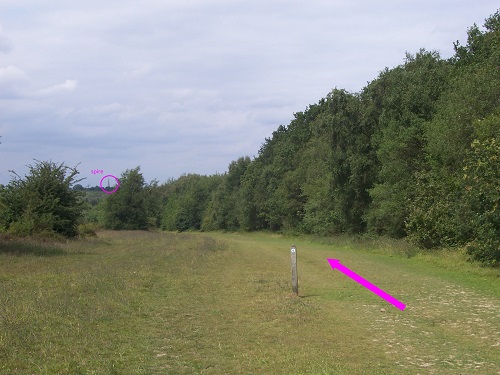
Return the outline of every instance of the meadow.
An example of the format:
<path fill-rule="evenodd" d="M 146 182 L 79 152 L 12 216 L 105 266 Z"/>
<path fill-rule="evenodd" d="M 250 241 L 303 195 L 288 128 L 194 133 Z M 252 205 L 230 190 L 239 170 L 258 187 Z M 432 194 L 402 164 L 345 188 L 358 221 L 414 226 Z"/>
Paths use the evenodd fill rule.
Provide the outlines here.
<path fill-rule="evenodd" d="M 500 270 L 467 263 L 461 252 L 421 252 L 401 242 L 338 237 L 329 239 L 303 237 L 297 238 L 261 233 L 242 234 L 226 233 L 183 233 L 128 231 L 101 231 L 97 237 L 62 243 L 32 243 L 0 238 L 0 374 L 480 374 L 500 374 Z M 401 311 L 328 265 L 327 258 L 340 259 L 343 264 L 406 304 L 406 309 Z M 290 247 L 294 243 L 298 248 L 299 297 L 291 292 Z"/>

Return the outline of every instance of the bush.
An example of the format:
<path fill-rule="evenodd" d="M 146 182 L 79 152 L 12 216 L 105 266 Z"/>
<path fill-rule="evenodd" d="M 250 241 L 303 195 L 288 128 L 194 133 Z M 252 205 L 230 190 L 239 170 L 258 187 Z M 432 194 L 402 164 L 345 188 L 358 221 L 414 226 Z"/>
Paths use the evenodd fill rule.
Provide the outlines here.
<path fill-rule="evenodd" d="M 96 237 L 97 235 L 96 231 L 99 229 L 97 224 L 95 223 L 88 223 L 84 224 L 80 224 L 78 227 L 78 232 L 80 236 L 85 237 L 89 236 L 92 237 Z"/>
<path fill-rule="evenodd" d="M 34 229 L 34 225 L 28 220 L 26 218 L 22 218 L 18 221 L 16 221 L 11 224 L 8 230 L 8 233 L 13 235 L 15 236 L 19 236 L 24 237 L 29 236 L 33 233 Z"/>
<path fill-rule="evenodd" d="M 35 166 L 28 165 L 29 174 L 22 178 L 13 171 L 14 177 L 7 187 L 0 189 L 0 198 L 2 205 L 0 224 L 10 233 L 22 236 L 28 236 L 38 233 L 54 233 L 66 237 L 71 237 L 77 234 L 77 224 L 82 215 L 83 204 L 79 198 L 83 193 L 71 189 L 72 185 L 81 180 L 75 180 L 75 176 L 79 173 L 75 168 L 70 168 L 62 164 L 56 164 L 52 162 L 36 161 Z"/>
<path fill-rule="evenodd" d="M 466 247 L 467 252 L 471 257 L 472 260 L 479 261 L 488 266 L 500 266 L 500 239 L 493 237 L 495 235 L 495 231 L 492 229 L 490 235 L 484 236 L 479 240 L 474 241 Z"/>
<path fill-rule="evenodd" d="M 464 169 L 465 196 L 470 212 L 471 222 L 475 230 L 474 239 L 466 249 L 473 259 L 491 265 L 500 265 L 500 138 L 500 115 L 493 115 L 475 123 L 474 132 L 475 139 L 472 144 L 466 165 Z"/>

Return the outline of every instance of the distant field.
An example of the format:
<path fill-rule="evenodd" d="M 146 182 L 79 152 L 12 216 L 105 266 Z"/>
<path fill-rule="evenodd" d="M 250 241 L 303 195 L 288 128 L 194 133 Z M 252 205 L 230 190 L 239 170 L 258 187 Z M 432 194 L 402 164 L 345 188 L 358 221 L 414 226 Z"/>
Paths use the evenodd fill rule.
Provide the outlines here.
<path fill-rule="evenodd" d="M 305 238 L 289 238 L 267 234 L 244 234 L 116 232 L 99 232 L 98 238 L 55 245 L 18 245 L 7 239 L 0 240 L 0 374 L 396 374 L 500 374 L 500 271 L 464 263 L 462 256 L 447 254 L 443 259 L 431 254 L 415 254 L 412 249 L 395 242 L 367 242 L 340 238 L 321 243 Z M 339 258 L 342 263 L 406 304 L 406 311 L 400 311 L 336 270 L 330 268 L 326 258 Z M 291 294 L 290 246 L 294 242 L 298 247 L 299 298 Z"/>

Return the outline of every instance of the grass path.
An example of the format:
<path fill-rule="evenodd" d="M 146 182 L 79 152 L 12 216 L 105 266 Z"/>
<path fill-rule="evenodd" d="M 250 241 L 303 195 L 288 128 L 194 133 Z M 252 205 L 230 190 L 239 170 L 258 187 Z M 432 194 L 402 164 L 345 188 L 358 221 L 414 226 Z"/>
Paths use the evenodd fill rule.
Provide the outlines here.
<path fill-rule="evenodd" d="M 235 243 L 247 242 L 242 247 L 253 251 L 242 251 L 245 261 L 267 276 L 260 277 L 262 284 L 277 284 L 283 286 L 272 294 L 276 303 L 282 306 L 295 306 L 302 313 L 296 313 L 295 317 L 300 335 L 308 334 L 308 340 L 299 341 L 294 349 L 319 343 L 318 355 L 312 355 L 311 350 L 307 350 L 309 358 L 315 358 L 313 368 L 320 372 L 324 368 L 328 374 L 331 365 L 338 364 L 337 373 L 345 368 L 345 373 L 352 373 L 357 370 L 361 373 L 377 372 L 454 374 L 461 373 L 500 373 L 500 306 L 498 278 L 490 284 L 491 279 L 469 276 L 457 281 L 456 273 L 433 267 L 419 259 L 408 259 L 365 252 L 355 246 L 324 246 L 306 243 L 298 247 L 299 265 L 299 287 L 301 298 L 288 300 L 284 297 L 290 288 L 288 263 L 289 259 L 288 240 L 276 239 L 271 246 L 268 238 L 241 236 L 224 236 L 226 240 L 236 237 Z M 407 304 L 406 310 L 402 312 L 357 284 L 339 272 L 331 269 L 326 261 L 327 257 L 340 259 L 344 264 Z M 480 292 L 469 286 L 477 282 Z M 489 285 L 496 286 L 496 290 L 489 290 Z M 296 370 L 308 371 L 305 367 Z M 282 267 L 281 273 L 275 272 Z"/>
<path fill-rule="evenodd" d="M 404 257 L 391 255 L 383 247 L 340 240 L 331 244 L 317 244 L 304 239 L 292 239 L 264 234 L 186 234 L 127 232 L 101 232 L 99 238 L 20 255 L 19 249 L 9 250 L 9 244 L 0 241 L 0 374 L 390 374 L 500 374 L 500 282 L 498 270 L 483 269 L 456 261 L 461 269 L 426 256 Z M 400 311 L 328 265 L 326 258 L 338 258 L 347 266 L 406 304 L 406 311 Z M 299 298 L 291 294 L 289 247 L 294 242 L 298 249 Z"/>

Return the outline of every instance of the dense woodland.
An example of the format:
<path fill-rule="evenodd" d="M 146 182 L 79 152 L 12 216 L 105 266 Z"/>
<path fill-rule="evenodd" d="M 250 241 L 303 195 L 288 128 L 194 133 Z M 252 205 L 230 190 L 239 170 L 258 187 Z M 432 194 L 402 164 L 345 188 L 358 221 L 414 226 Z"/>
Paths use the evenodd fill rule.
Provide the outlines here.
<path fill-rule="evenodd" d="M 42 184 L 36 189 L 28 176 L 24 179 L 18 176 L 0 191 L 2 202 L 0 221 L 1 230 L 16 234 L 31 234 L 41 229 L 74 236 L 77 224 L 84 222 L 111 229 L 213 230 L 244 231 L 268 230 L 287 233 L 324 235 L 349 234 L 374 234 L 406 239 L 424 248 L 465 247 L 473 259 L 492 265 L 500 264 L 500 11 L 485 20 L 484 29 L 474 25 L 469 30 L 466 44 L 455 43 L 455 55 L 449 59 L 442 59 L 438 52 L 421 49 L 417 54 L 407 54 L 403 64 L 383 71 L 358 94 L 336 88 L 318 102 L 297 113 L 287 126 L 281 125 L 262 145 L 255 158 L 242 157 L 232 162 L 225 174 L 208 176 L 188 174 L 162 184 L 156 181 L 146 184 L 138 167 L 122 173 L 120 189 L 114 194 L 71 188 L 65 199 L 70 208 L 53 214 L 46 199 L 48 189 Z M 31 169 L 32 175 L 45 168 L 46 175 L 56 176 L 61 186 L 75 187 L 75 169 L 53 163 L 39 162 Z M 64 218 L 65 225 L 58 225 L 58 218 Z"/>

